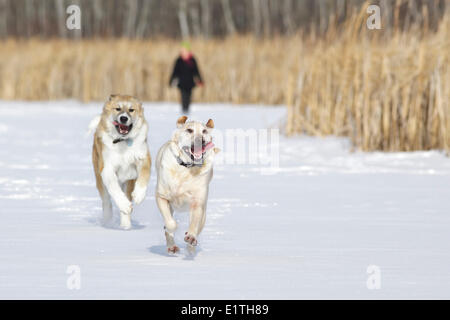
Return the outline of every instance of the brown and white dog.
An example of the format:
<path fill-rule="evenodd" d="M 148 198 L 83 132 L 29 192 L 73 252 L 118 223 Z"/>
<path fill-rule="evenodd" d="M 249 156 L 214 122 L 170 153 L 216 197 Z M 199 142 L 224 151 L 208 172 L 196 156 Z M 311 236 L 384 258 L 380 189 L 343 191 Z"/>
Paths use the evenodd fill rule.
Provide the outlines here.
<path fill-rule="evenodd" d="M 174 133 L 171 140 L 164 144 L 159 150 L 156 161 L 157 178 L 156 195 L 156 201 L 165 223 L 165 233 L 168 253 L 175 253 L 179 250 L 174 241 L 174 233 L 178 225 L 173 217 L 174 210 L 188 207 L 190 212 L 190 224 L 184 239 L 188 244 L 188 251 L 193 252 L 197 242 L 197 238 L 204 226 L 206 217 L 206 207 L 210 181 L 213 175 L 213 157 L 220 150 L 214 147 L 211 134 L 214 124 L 211 119 L 205 124 L 194 121 L 186 122 L 187 116 L 181 116 L 177 122 L 177 129 Z"/>
<path fill-rule="evenodd" d="M 151 159 L 147 143 L 148 126 L 144 116 L 142 103 L 132 96 L 124 95 L 111 95 L 108 101 L 104 105 L 102 114 L 91 122 L 90 129 L 95 131 L 92 157 L 96 180 L 96 185 L 102 201 L 103 209 L 103 223 L 107 225 L 112 221 L 112 212 L 111 197 L 120 211 L 120 226 L 124 229 L 131 229 L 132 200 L 137 205 L 145 199 L 151 168 Z"/>

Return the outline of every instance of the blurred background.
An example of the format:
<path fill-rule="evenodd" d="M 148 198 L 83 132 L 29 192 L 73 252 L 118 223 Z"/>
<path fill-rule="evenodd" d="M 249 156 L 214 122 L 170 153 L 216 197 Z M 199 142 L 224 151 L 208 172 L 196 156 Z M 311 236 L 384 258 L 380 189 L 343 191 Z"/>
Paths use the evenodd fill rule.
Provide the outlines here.
<path fill-rule="evenodd" d="M 0 0 L 0 100 L 43 100 L 76 99 L 84 102 L 103 101 L 112 93 L 133 94 L 145 101 L 178 101 L 178 92 L 168 85 L 174 61 L 178 55 L 181 40 L 188 40 L 198 61 L 205 85 L 194 93 L 194 102 L 224 102 L 238 105 L 243 103 L 280 105 L 288 109 L 284 131 L 288 135 L 299 134 L 349 136 L 355 146 L 363 150 L 407 151 L 426 149 L 450 149 L 450 73 L 449 69 L 450 47 L 450 2 L 445 0 L 378 1 L 342 0 L 178 0 Z M 80 29 L 69 30 L 66 25 L 69 5 L 77 5 L 80 9 Z M 372 13 L 367 11 L 369 5 L 380 6 L 381 29 L 368 29 L 367 22 Z"/>

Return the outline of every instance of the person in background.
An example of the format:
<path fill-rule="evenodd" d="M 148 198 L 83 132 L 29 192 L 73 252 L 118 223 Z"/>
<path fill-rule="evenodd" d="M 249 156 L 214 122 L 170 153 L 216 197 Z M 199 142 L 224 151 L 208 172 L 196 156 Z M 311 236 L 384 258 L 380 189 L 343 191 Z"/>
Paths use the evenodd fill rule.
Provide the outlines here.
<path fill-rule="evenodd" d="M 179 57 L 176 59 L 172 74 L 170 78 L 169 85 L 172 86 L 176 84 L 180 91 L 181 95 L 182 109 L 183 113 L 188 113 L 191 100 L 192 89 L 197 85 L 201 87 L 203 86 L 203 82 L 198 68 L 196 60 L 193 56 L 190 47 L 189 43 L 183 42 Z"/>

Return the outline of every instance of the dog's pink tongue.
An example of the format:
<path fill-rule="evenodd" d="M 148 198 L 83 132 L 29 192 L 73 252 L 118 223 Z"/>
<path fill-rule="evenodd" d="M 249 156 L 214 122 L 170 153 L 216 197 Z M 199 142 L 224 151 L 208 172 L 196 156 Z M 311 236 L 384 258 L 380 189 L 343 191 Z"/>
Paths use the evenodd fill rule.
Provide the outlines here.
<path fill-rule="evenodd" d="M 207 143 L 203 148 L 203 152 L 205 152 L 210 149 L 214 147 L 214 144 L 211 142 Z"/>

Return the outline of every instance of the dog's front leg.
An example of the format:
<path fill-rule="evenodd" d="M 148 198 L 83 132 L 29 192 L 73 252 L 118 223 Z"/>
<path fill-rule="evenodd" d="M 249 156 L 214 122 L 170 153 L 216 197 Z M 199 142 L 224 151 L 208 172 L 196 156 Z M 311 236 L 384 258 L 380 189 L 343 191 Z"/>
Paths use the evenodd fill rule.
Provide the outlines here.
<path fill-rule="evenodd" d="M 192 201 L 190 208 L 190 223 L 188 231 L 185 234 L 185 239 L 184 237 L 185 242 L 186 242 L 192 246 L 196 246 L 198 242 L 197 239 L 198 236 L 202 230 L 205 222 L 206 216 L 206 210 L 205 205 L 201 204 L 196 201 Z"/>
<path fill-rule="evenodd" d="M 174 239 L 174 233 L 177 227 L 177 224 L 173 217 L 173 211 L 168 200 L 163 198 L 156 194 L 156 199 L 157 205 L 163 217 L 165 225 L 164 230 L 165 228 L 165 234 L 167 246 L 168 253 L 176 253 L 180 250 L 176 245 Z"/>
<path fill-rule="evenodd" d="M 150 154 L 148 152 L 146 158 L 142 160 L 138 167 L 138 176 L 136 180 L 134 189 L 132 193 L 132 197 L 133 201 L 137 204 L 141 203 L 145 199 L 148 183 L 150 178 L 151 162 Z"/>
<path fill-rule="evenodd" d="M 103 182 L 110 195 L 116 204 L 120 211 L 121 228 L 128 229 L 131 227 L 131 220 L 132 204 L 127 198 L 125 194 L 120 187 L 119 182 L 117 176 L 112 168 L 105 166 L 101 174 Z"/>

